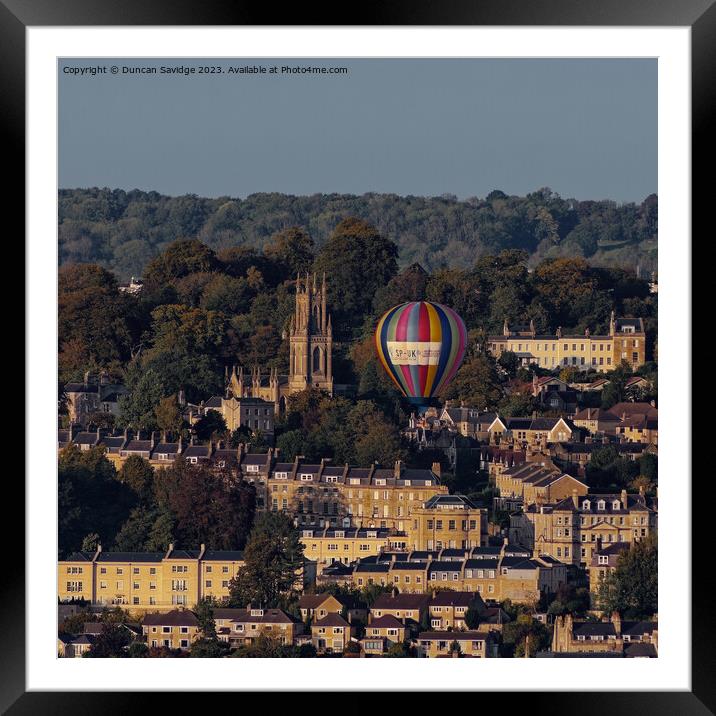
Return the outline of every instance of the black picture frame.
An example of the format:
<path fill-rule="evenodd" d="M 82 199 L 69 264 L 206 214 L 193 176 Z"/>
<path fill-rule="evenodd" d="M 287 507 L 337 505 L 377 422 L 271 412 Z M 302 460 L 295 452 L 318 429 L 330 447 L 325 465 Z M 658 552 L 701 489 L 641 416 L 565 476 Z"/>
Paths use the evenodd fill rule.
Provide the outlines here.
<path fill-rule="evenodd" d="M 281 8 L 281 22 L 276 24 L 277 8 L 267 4 L 209 0 L 197 3 L 186 0 L 124 0 L 117 2 L 82 0 L 0 0 L 0 112 L 6 175 L 12 179 L 5 188 L 6 207 L 11 207 L 18 220 L 16 235 L 24 231 L 25 152 L 25 31 L 27 26 L 254 25 L 358 25 L 595 26 L 688 26 L 692 33 L 692 144 L 699 149 L 692 152 L 692 175 L 705 174 L 715 147 L 709 120 L 713 118 L 716 92 L 716 7 L 713 0 L 492 0 L 488 2 L 403 0 L 381 6 L 375 3 L 352 5 L 350 17 L 338 18 L 326 12 L 322 6 L 303 3 Z M 594 673 L 595 696 L 578 693 L 520 692 L 480 695 L 479 704 L 494 700 L 494 707 L 533 713 L 611 714 L 716 714 L 716 662 L 713 638 L 714 617 L 705 571 L 694 571 L 692 624 L 684 623 L 684 628 L 692 628 L 692 689 L 684 692 L 600 692 L 609 685 L 600 682 L 597 666 L 585 666 Z M 25 567 L 17 541 L 22 526 L 7 519 L 3 521 L 6 561 L 0 588 L 0 709 L 10 714 L 78 713 L 111 714 L 160 704 L 166 709 L 169 695 L 97 692 L 25 692 L 25 627 L 25 609 Z M 6 515 L 22 516 L 25 501 L 23 484 L 9 473 L 5 482 Z M 710 181 L 692 182 L 692 202 L 694 227 L 709 207 Z M 696 494 L 692 502 L 692 525 L 706 522 L 709 501 Z M 708 540 L 693 540 L 692 565 L 705 564 Z M 346 709 L 346 702 L 340 698 L 332 701 L 332 708 Z M 683 474 L 673 479 L 687 479 L 687 466 Z M 396 683 L 396 690 L 410 687 Z"/>

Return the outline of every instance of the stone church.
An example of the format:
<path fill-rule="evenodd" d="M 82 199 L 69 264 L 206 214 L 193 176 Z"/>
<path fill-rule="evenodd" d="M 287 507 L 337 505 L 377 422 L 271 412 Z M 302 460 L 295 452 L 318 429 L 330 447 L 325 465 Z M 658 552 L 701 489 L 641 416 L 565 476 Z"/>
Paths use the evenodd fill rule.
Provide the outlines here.
<path fill-rule="evenodd" d="M 331 317 L 327 310 L 327 294 L 325 273 L 319 287 L 316 275 L 306 274 L 304 279 L 299 275 L 296 281 L 296 298 L 294 314 L 291 318 L 288 337 L 289 343 L 289 375 L 279 375 L 277 369 L 270 369 L 265 375 L 260 367 L 253 368 L 250 375 L 239 365 L 226 370 L 226 400 L 250 397 L 272 402 L 276 412 L 285 410 L 287 396 L 300 392 L 310 386 L 322 389 L 332 396 L 334 391 L 332 369 L 332 330 Z"/>

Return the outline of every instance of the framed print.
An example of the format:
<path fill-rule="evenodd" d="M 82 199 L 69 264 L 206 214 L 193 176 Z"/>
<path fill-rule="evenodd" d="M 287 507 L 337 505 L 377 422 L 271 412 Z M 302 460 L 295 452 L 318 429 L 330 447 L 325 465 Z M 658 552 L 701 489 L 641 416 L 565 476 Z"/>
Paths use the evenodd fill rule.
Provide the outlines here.
<path fill-rule="evenodd" d="M 424 4 L 358 12 L 352 25 L 329 26 L 308 14 L 301 25 L 266 25 L 257 10 L 179 5 L 57 6 L 3 1 L 0 51 L 9 165 L 25 178 L 28 302 L 26 486 L 13 482 L 11 505 L 26 504 L 26 560 L 9 559 L 4 588 L 3 707 L 12 713 L 67 709 L 128 710 L 145 691 L 492 691 L 508 693 L 523 708 L 560 709 L 711 713 L 716 707 L 704 571 L 696 568 L 708 542 L 689 538 L 706 504 L 691 482 L 691 222 L 706 203 L 691 171 L 707 160 L 716 14 L 710 3 L 635 5 L 522 4 L 439 10 Z M 13 183 L 9 205 L 21 206 L 19 182 Z"/>

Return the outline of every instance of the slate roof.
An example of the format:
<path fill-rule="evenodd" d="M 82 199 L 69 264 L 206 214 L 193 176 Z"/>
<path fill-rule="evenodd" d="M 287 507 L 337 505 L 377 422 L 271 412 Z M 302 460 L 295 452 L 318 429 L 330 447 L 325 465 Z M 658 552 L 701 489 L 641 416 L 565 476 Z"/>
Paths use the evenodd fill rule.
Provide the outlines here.
<path fill-rule="evenodd" d="M 466 496 L 462 495 L 435 494 L 423 504 L 426 509 L 456 508 L 466 510 L 469 509 L 476 509 L 476 506 Z"/>
<path fill-rule="evenodd" d="M 430 599 L 429 606 L 463 606 L 468 607 L 476 601 L 482 601 L 478 592 L 468 592 L 462 591 L 458 592 L 452 591 L 439 591 L 435 596 Z"/>
<path fill-rule="evenodd" d="M 244 557 L 244 552 L 240 550 L 206 550 L 203 557 L 203 561 L 243 561 Z"/>
<path fill-rule="evenodd" d="M 160 454 L 178 454 L 180 447 L 180 443 L 160 443 L 156 446 L 152 452 L 153 455 Z"/>
<path fill-rule="evenodd" d="M 323 618 L 315 621 L 312 625 L 312 627 L 350 627 L 350 624 L 338 614 L 334 613 L 330 613 Z"/>
<path fill-rule="evenodd" d="M 405 628 L 405 625 L 392 615 L 384 615 L 374 619 L 367 625 L 366 629 L 377 628 Z"/>
<path fill-rule="evenodd" d="M 581 420 L 592 420 L 616 422 L 620 422 L 620 417 L 611 411 L 599 408 L 585 408 L 575 414 L 573 419 L 574 421 Z"/>
<path fill-rule="evenodd" d="M 185 458 L 192 457 L 209 457 L 211 448 L 207 445 L 189 445 L 186 449 L 183 455 Z"/>
<path fill-rule="evenodd" d="M 268 456 L 266 453 L 251 453 L 244 455 L 241 465 L 256 465 L 263 466 L 267 464 Z"/>
<path fill-rule="evenodd" d="M 150 626 L 198 626 L 198 620 L 195 614 L 189 610 L 177 610 L 179 609 L 164 613 L 150 613 L 146 614 L 143 621 L 143 625 Z"/>
<path fill-rule="evenodd" d="M 282 610 L 278 609 L 265 609 L 261 615 L 256 614 L 252 615 L 250 609 L 237 609 L 235 615 L 230 617 L 230 621 L 237 623 L 261 623 L 265 624 L 270 623 L 288 624 L 296 622 Z"/>
<path fill-rule="evenodd" d="M 590 637 L 591 636 L 601 636 L 605 637 L 612 636 L 616 636 L 616 632 L 614 624 L 610 622 L 577 622 L 573 624 L 573 634 L 575 637 L 580 636 Z"/>
<path fill-rule="evenodd" d="M 369 563 L 362 562 L 355 565 L 354 570 L 355 572 L 382 573 L 387 573 L 390 569 L 390 563 L 373 564 Z"/>
<path fill-rule="evenodd" d="M 373 610 L 381 610 L 418 609 L 427 606 L 429 595 L 425 594 L 398 594 L 394 596 L 388 593 L 383 593 L 377 597 L 371 608 Z"/>
<path fill-rule="evenodd" d="M 143 452 L 148 452 L 152 449 L 152 444 L 151 440 L 141 440 L 133 439 L 128 441 L 128 444 L 122 449 L 126 451 Z"/>
<path fill-rule="evenodd" d="M 441 560 L 442 561 L 435 561 L 431 562 L 430 567 L 430 572 L 461 572 L 462 562 Z"/>
<path fill-rule="evenodd" d="M 321 593 L 317 594 L 312 594 L 304 595 L 299 599 L 298 604 L 299 608 L 310 609 L 315 609 L 332 596 L 330 593 Z M 339 598 L 335 597 L 340 602 Z"/>
<path fill-rule="evenodd" d="M 622 634 L 626 634 L 631 636 L 649 634 L 658 629 L 658 625 L 656 622 L 648 621 L 637 621 L 633 622 L 622 622 Z"/>
<path fill-rule="evenodd" d="M 72 562 L 91 562 L 94 556 L 95 552 L 77 551 L 70 554 L 65 561 Z"/>
<path fill-rule="evenodd" d="M 175 549 L 171 551 L 168 557 L 169 560 L 184 560 L 189 559 L 191 560 L 199 558 L 200 552 L 199 550 L 191 550 Z"/>
<path fill-rule="evenodd" d="M 658 656 L 657 650 L 655 644 L 647 643 L 638 642 L 634 643 L 628 643 L 624 645 L 624 656 L 627 658 L 657 658 Z"/>
<path fill-rule="evenodd" d="M 109 552 L 101 551 L 96 562 L 158 562 L 162 560 L 164 556 L 164 552 Z"/>

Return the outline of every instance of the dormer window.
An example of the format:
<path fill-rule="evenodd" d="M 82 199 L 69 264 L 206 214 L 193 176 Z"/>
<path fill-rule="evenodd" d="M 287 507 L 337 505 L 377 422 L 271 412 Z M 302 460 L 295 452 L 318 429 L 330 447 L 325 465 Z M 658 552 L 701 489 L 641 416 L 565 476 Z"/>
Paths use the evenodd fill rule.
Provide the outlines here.
<path fill-rule="evenodd" d="M 411 481 L 409 480 L 404 480 L 404 485 L 407 486 L 411 486 Z"/>
<path fill-rule="evenodd" d="M 338 477 L 336 476 L 326 476 L 326 478 L 325 478 L 327 483 L 337 483 L 338 481 Z"/>
<path fill-rule="evenodd" d="M 582 504 L 582 509 L 585 511 L 589 511 L 591 507 L 590 501 L 588 500 L 584 500 Z"/>
<path fill-rule="evenodd" d="M 288 474 L 286 473 L 288 472 L 275 472 L 274 474 L 274 478 L 277 479 L 287 479 Z"/>
<path fill-rule="evenodd" d="M 376 479 L 375 482 L 376 485 L 384 485 L 386 484 L 386 480 L 384 479 Z"/>
<path fill-rule="evenodd" d="M 353 485 L 360 485 L 360 479 L 358 478 L 351 478 L 350 480 L 350 484 Z"/>
<path fill-rule="evenodd" d="M 259 472 L 259 465 L 252 464 L 246 466 L 247 472 L 255 473 Z"/>
<path fill-rule="evenodd" d="M 252 609 L 251 612 L 251 616 L 263 616 L 264 611 L 261 609 Z"/>
<path fill-rule="evenodd" d="M 620 502 L 617 500 L 616 500 L 612 503 L 612 507 L 615 511 L 616 510 L 620 509 Z"/>
<path fill-rule="evenodd" d="M 600 512 L 601 511 L 605 510 L 605 501 L 603 500 L 599 500 L 597 504 L 597 508 Z"/>
<path fill-rule="evenodd" d="M 336 531 L 334 536 L 337 538 L 344 538 L 345 536 L 345 535 L 344 531 Z"/>
<path fill-rule="evenodd" d="M 312 481 L 313 479 L 313 475 L 308 473 L 304 473 L 300 474 L 300 480 L 303 481 Z"/>

